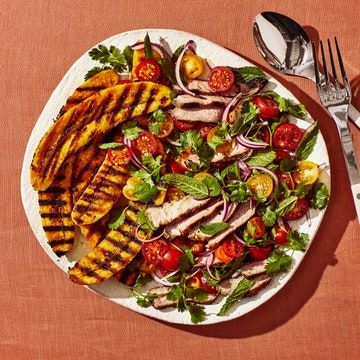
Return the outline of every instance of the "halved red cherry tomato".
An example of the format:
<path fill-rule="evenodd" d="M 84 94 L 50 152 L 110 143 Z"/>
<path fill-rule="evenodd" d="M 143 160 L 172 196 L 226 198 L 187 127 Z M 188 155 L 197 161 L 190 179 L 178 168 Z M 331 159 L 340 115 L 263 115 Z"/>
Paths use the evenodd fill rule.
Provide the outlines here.
<path fill-rule="evenodd" d="M 287 187 L 291 190 L 294 190 L 295 188 L 295 183 L 293 178 L 291 174 L 292 173 L 286 173 L 278 171 L 276 173 L 277 177 L 278 175 L 279 182 L 281 182 L 285 183 Z"/>
<path fill-rule="evenodd" d="M 274 161 L 272 161 L 276 164 L 278 164 L 284 159 L 291 158 L 290 154 L 284 150 L 278 149 L 275 150 L 276 156 L 276 157 Z"/>
<path fill-rule="evenodd" d="M 128 146 L 123 146 L 123 147 L 115 149 L 111 149 L 108 151 L 108 155 L 109 159 L 113 165 L 118 166 L 123 166 L 129 164 L 131 160 L 131 152 Z"/>
<path fill-rule="evenodd" d="M 288 241 L 288 235 L 290 228 L 290 227 L 285 221 L 282 228 L 278 225 L 276 225 L 272 228 L 271 233 L 273 239 L 276 244 L 281 245 L 286 244 Z"/>
<path fill-rule="evenodd" d="M 158 146 L 158 141 L 156 137 L 149 132 L 144 130 L 143 131 L 139 133 L 138 137 L 134 140 L 131 141 L 132 147 L 135 152 L 138 155 L 142 155 L 147 154 L 149 153 L 153 155 L 157 152 Z"/>
<path fill-rule="evenodd" d="M 169 246 L 166 242 L 166 241 L 160 238 L 160 239 L 155 240 L 150 242 L 145 242 L 142 246 L 142 254 L 146 262 L 153 265 L 158 265 L 161 261 L 161 260 L 168 250 Z"/>
<path fill-rule="evenodd" d="M 291 221 L 297 220 L 303 217 L 306 213 L 309 207 L 308 201 L 304 198 L 301 198 L 297 200 L 293 209 L 285 215 L 285 219 Z"/>
<path fill-rule="evenodd" d="M 278 104 L 275 100 L 269 97 L 263 96 L 257 96 L 253 98 L 253 103 L 259 108 L 260 112 L 259 117 L 263 119 L 270 119 L 275 118 L 277 117 L 279 113 Z"/>
<path fill-rule="evenodd" d="M 189 241 L 188 246 L 190 247 L 192 254 L 196 256 L 197 255 L 201 254 L 204 251 L 205 247 L 205 243 L 202 241 Z"/>
<path fill-rule="evenodd" d="M 207 281 L 206 279 L 201 272 L 199 272 L 192 277 L 192 278 L 188 280 L 187 285 L 188 287 L 197 288 L 203 288 L 206 293 L 209 294 L 217 294 L 218 292 L 216 288 L 210 286 Z"/>
<path fill-rule="evenodd" d="M 169 169 L 170 173 L 180 174 L 184 174 L 188 169 L 181 164 L 177 161 L 173 159 L 169 159 L 168 164 Z"/>
<path fill-rule="evenodd" d="M 262 127 L 257 134 L 257 137 L 262 141 L 268 144 L 270 144 L 271 136 L 270 131 L 268 127 Z"/>
<path fill-rule="evenodd" d="M 183 252 L 173 246 L 169 246 L 167 251 L 166 252 L 162 257 L 160 261 L 161 266 L 163 270 L 170 271 L 174 271 L 178 269 L 179 267 L 179 260 L 182 255 L 183 255 Z"/>
<path fill-rule="evenodd" d="M 208 83 L 211 89 L 218 92 L 224 92 L 230 89 L 233 85 L 235 81 L 235 77 L 233 72 L 229 67 L 221 66 L 217 66 L 212 69 L 208 77 Z"/>
<path fill-rule="evenodd" d="M 142 60 L 137 66 L 135 70 L 135 73 L 138 80 L 143 81 L 156 81 L 159 77 L 161 73 L 161 71 L 160 67 L 156 61 L 147 59 L 146 60 Z"/>
<path fill-rule="evenodd" d="M 174 124 L 177 129 L 180 130 L 184 131 L 194 129 L 196 125 L 196 123 L 194 123 L 187 121 L 175 120 L 174 118 Z"/>
<path fill-rule="evenodd" d="M 220 262 L 227 263 L 231 261 L 234 258 L 229 256 L 225 253 L 223 244 L 220 244 L 215 250 L 215 256 Z"/>
<path fill-rule="evenodd" d="M 203 139 L 206 139 L 208 135 L 208 134 L 214 127 L 215 126 L 210 126 L 206 123 L 200 123 L 197 125 L 197 129 L 200 135 Z"/>
<path fill-rule="evenodd" d="M 243 256 L 244 254 L 244 247 L 239 241 L 234 238 L 228 238 L 222 243 L 224 252 L 227 256 L 234 258 L 237 258 Z"/>
<path fill-rule="evenodd" d="M 250 255 L 253 260 L 258 261 L 265 260 L 269 256 L 272 249 L 272 246 L 270 245 L 266 245 L 268 246 L 257 247 L 253 246 L 248 248 L 249 252 Z"/>
<path fill-rule="evenodd" d="M 300 142 L 302 137 L 302 133 L 298 126 L 294 124 L 286 123 L 278 126 L 275 130 L 273 137 L 273 146 L 276 148 L 295 151 Z"/>
<path fill-rule="evenodd" d="M 263 237 L 265 233 L 265 225 L 261 217 L 259 216 L 255 216 L 246 222 L 246 230 L 249 235 L 253 238 L 255 239 L 259 239 Z"/>

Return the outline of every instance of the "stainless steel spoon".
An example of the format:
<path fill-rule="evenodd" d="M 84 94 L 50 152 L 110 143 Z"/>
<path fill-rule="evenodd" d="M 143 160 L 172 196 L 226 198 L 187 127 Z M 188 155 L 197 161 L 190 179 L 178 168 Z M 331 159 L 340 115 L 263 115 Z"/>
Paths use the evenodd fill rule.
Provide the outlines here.
<path fill-rule="evenodd" d="M 276 70 L 286 74 L 304 77 L 316 82 L 315 73 L 314 60 L 311 41 L 309 37 L 301 25 L 284 15 L 273 12 L 262 12 L 255 17 L 253 27 L 254 40 L 259 51 L 267 63 Z M 360 112 L 354 107 L 350 105 L 348 114 L 352 121 L 360 128 Z"/>

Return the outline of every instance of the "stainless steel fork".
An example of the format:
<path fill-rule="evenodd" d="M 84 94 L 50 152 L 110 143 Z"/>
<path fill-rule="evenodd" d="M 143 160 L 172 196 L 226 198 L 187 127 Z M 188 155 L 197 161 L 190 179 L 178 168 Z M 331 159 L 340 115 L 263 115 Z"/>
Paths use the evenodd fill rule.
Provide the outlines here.
<path fill-rule="evenodd" d="M 352 142 L 352 137 L 347 120 L 349 106 L 351 99 L 351 90 L 336 37 L 335 38 L 335 43 L 339 66 L 342 78 L 343 88 L 337 75 L 335 63 L 330 41 L 331 40 L 327 39 L 328 48 L 333 78 L 333 82 L 330 81 L 326 60 L 324 48 L 322 41 L 320 41 L 320 47 L 324 73 L 321 77 L 318 65 L 318 60 L 314 45 L 312 43 L 315 60 L 315 68 L 317 91 L 321 102 L 331 115 L 337 126 L 344 155 L 345 162 L 349 178 L 358 220 L 360 223 L 360 175 L 359 168 Z"/>

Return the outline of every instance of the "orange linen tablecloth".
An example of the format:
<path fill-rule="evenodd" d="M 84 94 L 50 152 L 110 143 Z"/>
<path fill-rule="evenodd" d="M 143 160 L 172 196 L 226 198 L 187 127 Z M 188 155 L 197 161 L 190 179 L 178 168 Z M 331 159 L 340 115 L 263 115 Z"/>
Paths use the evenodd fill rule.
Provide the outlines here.
<path fill-rule="evenodd" d="M 360 64 L 359 29 L 360 14 L 358 1 L 303 1 L 194 1 L 98 1 L 0 0 L 1 82 L 0 180 L 1 184 L 0 251 L 0 359 L 102 359 L 269 359 L 360 359 L 360 353 L 360 284 L 360 230 L 348 185 L 340 145 L 334 124 L 319 104 L 313 84 L 306 80 L 277 75 L 265 66 L 253 43 L 252 22 L 257 13 L 268 10 L 284 13 L 303 24 L 315 39 L 338 35 L 354 94 L 354 101 L 360 109 Z M 143 316 L 121 307 L 71 282 L 49 259 L 36 240 L 25 217 L 20 198 L 19 179 L 23 156 L 30 133 L 45 103 L 64 74 L 76 59 L 95 44 L 112 35 L 138 28 L 173 28 L 194 33 L 239 53 L 265 68 L 291 90 L 319 121 L 328 147 L 332 170 L 332 196 L 323 223 L 305 259 L 291 281 L 272 299 L 251 313 L 232 321 L 212 326 L 198 327 L 170 325 Z M 351 125 L 357 154 L 360 159 L 360 130 Z"/>

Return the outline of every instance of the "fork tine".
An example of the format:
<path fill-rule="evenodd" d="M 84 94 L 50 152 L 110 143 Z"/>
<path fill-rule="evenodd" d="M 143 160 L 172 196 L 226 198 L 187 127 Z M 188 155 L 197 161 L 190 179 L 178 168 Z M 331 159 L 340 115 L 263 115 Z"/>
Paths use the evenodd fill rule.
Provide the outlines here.
<path fill-rule="evenodd" d="M 338 90 L 339 88 L 338 78 L 337 76 L 335 64 L 333 56 L 332 48 L 331 47 L 330 41 L 331 40 L 327 39 L 328 48 L 329 52 L 331 65 L 332 69 L 333 77 L 335 82 L 335 86 Z"/>
<path fill-rule="evenodd" d="M 320 41 L 320 46 L 322 57 L 322 61 L 323 63 L 324 75 L 327 86 L 329 83 L 329 77 L 328 73 L 326 60 L 324 50 L 323 44 L 321 40 Z"/>
<path fill-rule="evenodd" d="M 320 81 L 320 77 L 318 63 L 318 59 L 316 51 L 314 42 L 312 42 L 312 48 L 314 60 L 314 67 L 315 73 L 316 83 L 319 87 L 321 85 Z"/>
<path fill-rule="evenodd" d="M 340 49 L 338 45 L 337 39 L 335 36 L 335 42 L 337 53 L 339 63 L 342 76 L 344 84 L 345 87 L 348 92 L 350 89 L 350 87 L 345 69 L 342 59 L 342 57 Z"/>

